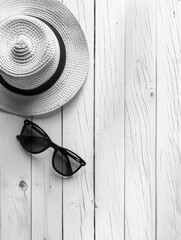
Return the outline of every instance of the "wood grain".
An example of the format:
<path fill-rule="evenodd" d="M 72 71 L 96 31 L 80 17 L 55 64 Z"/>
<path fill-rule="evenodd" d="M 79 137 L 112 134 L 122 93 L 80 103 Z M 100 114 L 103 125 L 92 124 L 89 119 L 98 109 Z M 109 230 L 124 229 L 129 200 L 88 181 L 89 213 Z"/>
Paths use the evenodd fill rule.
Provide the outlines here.
<path fill-rule="evenodd" d="M 181 239 L 181 154 L 180 156 L 181 148 L 181 133 L 180 129 L 181 117 L 181 83 L 180 79 L 181 75 L 181 15 L 180 17 L 181 9 L 181 2 L 174 0 L 173 1 L 159 0 L 157 6 L 157 13 L 158 17 L 157 26 L 157 36 L 158 40 L 157 53 L 157 59 L 158 65 L 157 69 L 158 87 L 158 106 L 157 117 L 158 123 L 157 140 L 158 144 L 157 155 L 158 168 L 157 166 L 158 192 L 158 214 L 157 212 L 158 220 L 158 239 L 163 240 Z"/>
<path fill-rule="evenodd" d="M 45 152 L 37 155 L 32 155 L 32 240 L 42 239 L 45 240 L 63 240 L 63 212 L 62 208 L 63 202 L 63 188 L 62 177 L 55 172 L 52 166 L 52 161 L 53 149 L 49 149 Z M 62 109 L 60 108 L 57 110 L 47 115 L 33 118 L 36 122 L 39 125 L 45 130 L 53 142 L 54 142 L 58 145 L 62 146 Z M 59 2 L 63 2 L 62 0 Z"/>
<path fill-rule="evenodd" d="M 50 239 L 57 240 L 61 240 L 63 231 L 62 226 L 62 177 L 55 172 L 52 167 L 52 161 L 53 149 L 48 149 L 44 152 L 36 155 L 32 155 L 32 240 L 42 239 L 46 240 Z M 33 120 L 43 129 L 44 129 L 52 140 L 54 142 L 61 146 L 62 145 L 61 138 L 61 108 L 55 113 L 40 118 L 34 117 Z"/>
<path fill-rule="evenodd" d="M 177 0 L 126 0 L 97 0 L 93 1 L 81 0 L 63 0 L 63 2 L 77 18 L 86 36 L 88 42 L 90 57 L 90 68 L 87 80 L 77 95 L 63 107 L 52 113 L 43 116 L 31 118 L 46 131 L 54 142 L 75 152 L 87 161 L 87 165 L 71 178 L 63 178 L 54 172 L 52 165 L 52 159 L 53 149 L 48 149 L 43 153 L 32 156 L 25 151 L 16 139 L 22 128 L 24 118 L 0 111 L 0 239 L 5 240 L 141 240 L 181 240 L 181 133 L 180 129 L 181 113 L 181 1 Z"/>
<path fill-rule="evenodd" d="M 104 0 L 100 0 L 96 2 L 96 42 L 95 75 L 95 199 L 96 203 L 95 234 L 96 239 L 113 240 L 124 239 L 124 1 L 115 0 L 111 1 Z"/>
<path fill-rule="evenodd" d="M 126 23 L 125 66 L 125 151 L 125 209 L 125 240 L 136 240 L 155 240 L 155 129 L 156 125 L 155 120 L 155 42 L 155 6 L 154 1 L 132 0 L 128 0 L 126 3 Z"/>
<path fill-rule="evenodd" d="M 93 60 L 94 38 L 94 2 L 85 0 L 75 0 L 77 1 L 64 0 L 64 4 L 73 12 L 80 24 L 86 36 L 88 43 L 90 58 L 90 66 L 88 77 L 80 92 L 71 101 L 71 102 L 63 107 L 63 146 L 75 152 L 82 157 L 86 161 L 87 165 L 83 168 L 75 175 L 70 179 L 63 179 L 63 212 L 64 240 L 75 240 L 79 239 L 84 240 L 94 240 L 94 207 L 93 184 L 93 109 L 93 101 L 94 103 L 93 94 L 94 84 L 93 77 Z"/>
<path fill-rule="evenodd" d="M 16 138 L 17 133 L 19 135 L 23 125 L 23 118 L 14 116 L 5 112 L 1 112 L 0 115 L 0 239 L 6 240 L 10 239 L 29 240 L 31 235 L 31 168 L 31 156 L 24 151 Z"/>

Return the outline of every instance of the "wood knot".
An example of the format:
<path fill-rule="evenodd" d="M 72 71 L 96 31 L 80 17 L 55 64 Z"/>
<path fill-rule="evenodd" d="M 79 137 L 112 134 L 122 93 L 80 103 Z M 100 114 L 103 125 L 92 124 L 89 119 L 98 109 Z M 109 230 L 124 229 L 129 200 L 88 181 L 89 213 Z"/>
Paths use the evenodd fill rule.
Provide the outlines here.
<path fill-rule="evenodd" d="M 26 191 L 28 187 L 28 186 L 24 180 L 23 180 L 19 182 L 19 190 L 22 191 Z"/>

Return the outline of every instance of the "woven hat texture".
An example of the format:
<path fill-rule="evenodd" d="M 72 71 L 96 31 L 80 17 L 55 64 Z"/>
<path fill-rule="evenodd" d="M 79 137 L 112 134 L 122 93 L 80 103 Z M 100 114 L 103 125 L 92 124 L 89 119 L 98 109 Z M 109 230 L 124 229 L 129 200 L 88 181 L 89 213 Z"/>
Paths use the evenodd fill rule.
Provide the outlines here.
<path fill-rule="evenodd" d="M 76 94 L 83 84 L 87 76 L 89 61 L 88 46 L 83 32 L 78 22 L 71 12 L 61 3 L 57 0 L 1 0 L 0 3 L 0 108 L 12 113 L 19 115 L 40 115 L 55 110 L 70 100 Z"/>

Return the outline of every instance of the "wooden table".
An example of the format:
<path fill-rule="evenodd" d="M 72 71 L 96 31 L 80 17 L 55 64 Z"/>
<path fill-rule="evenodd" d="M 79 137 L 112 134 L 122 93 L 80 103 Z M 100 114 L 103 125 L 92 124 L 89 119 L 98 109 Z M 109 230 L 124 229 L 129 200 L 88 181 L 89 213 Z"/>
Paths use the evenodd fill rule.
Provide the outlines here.
<path fill-rule="evenodd" d="M 181 1 L 177 0 L 77 0 L 64 0 L 63 3 L 72 11 L 79 21 L 86 35 L 90 53 L 90 70 L 86 83 L 73 100 L 57 111 L 42 117 L 34 117 L 30 118 L 42 127 L 56 143 L 70 149 L 80 155 L 88 164 L 73 177 L 68 179 L 57 176 L 52 168 L 51 162 L 52 148 L 39 155 L 30 155 L 23 150 L 16 138 L 23 125 L 24 118 L 0 111 L 0 240 L 181 240 L 181 234 Z"/>

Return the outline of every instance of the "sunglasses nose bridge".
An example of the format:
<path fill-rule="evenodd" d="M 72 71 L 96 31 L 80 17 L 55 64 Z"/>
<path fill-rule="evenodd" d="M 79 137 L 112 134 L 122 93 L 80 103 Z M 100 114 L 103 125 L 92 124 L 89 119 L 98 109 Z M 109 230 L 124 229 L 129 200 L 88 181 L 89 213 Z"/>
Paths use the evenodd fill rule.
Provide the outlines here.
<path fill-rule="evenodd" d="M 54 148 L 52 149 L 57 149 L 61 147 L 59 146 L 53 142 L 51 140 L 50 142 L 50 147 Z"/>

